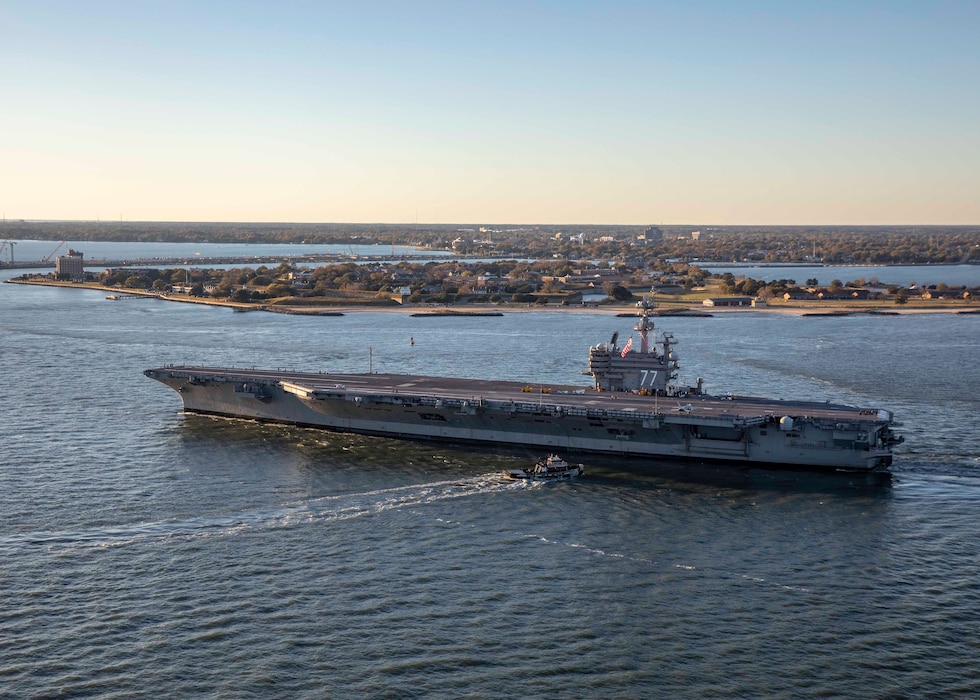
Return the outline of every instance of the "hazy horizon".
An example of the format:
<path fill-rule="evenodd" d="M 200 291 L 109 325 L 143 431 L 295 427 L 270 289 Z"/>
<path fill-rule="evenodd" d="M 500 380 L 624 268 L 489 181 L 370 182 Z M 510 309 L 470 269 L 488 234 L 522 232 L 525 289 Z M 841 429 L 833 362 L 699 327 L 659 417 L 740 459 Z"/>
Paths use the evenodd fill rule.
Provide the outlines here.
<path fill-rule="evenodd" d="M 968 226 L 980 221 L 980 135 L 977 131 L 980 5 L 958 2 L 609 2 L 378 3 L 292 2 L 282 6 L 228 2 L 176 2 L 158 6 L 107 1 L 84 3 L 1 0 L 4 109 L 0 111 L 0 211 L 10 220 L 433 225 L 519 221 L 523 225 L 682 226 L 824 226 Z"/>
<path fill-rule="evenodd" d="M 360 227 L 381 226 L 416 227 L 434 226 L 441 227 L 455 226 L 550 227 L 566 226 L 573 227 L 612 227 L 637 228 L 653 226 L 667 228 L 692 227 L 728 229 L 733 228 L 806 228 L 810 227 L 837 228 L 851 227 L 856 228 L 968 228 L 979 227 L 980 223 L 947 224 L 939 223 L 901 222 L 884 224 L 878 223 L 851 223 L 781 222 L 764 224 L 737 222 L 725 224 L 698 222 L 634 222 L 620 223 L 598 222 L 517 222 L 467 221 L 434 222 L 364 221 L 232 220 L 191 220 L 171 219 L 167 220 L 66 219 L 43 219 L 5 218 L 0 224 L 24 223 L 105 224 L 158 224 L 162 225 L 191 224 L 214 225 L 277 225 L 300 226 L 356 226 Z"/>

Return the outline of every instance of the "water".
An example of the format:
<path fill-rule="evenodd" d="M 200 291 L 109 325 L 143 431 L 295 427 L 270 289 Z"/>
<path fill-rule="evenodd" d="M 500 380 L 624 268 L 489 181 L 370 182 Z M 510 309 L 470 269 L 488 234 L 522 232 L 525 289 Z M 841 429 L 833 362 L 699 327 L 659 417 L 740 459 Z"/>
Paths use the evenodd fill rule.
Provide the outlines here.
<path fill-rule="evenodd" d="M 327 244 L 293 244 L 178 242 L 159 242 L 155 243 L 106 241 L 69 241 L 62 244 L 56 241 L 28 240 L 14 240 L 14 259 L 18 262 L 40 261 L 52 255 L 64 255 L 69 248 L 82 252 L 86 259 L 107 260 L 128 260 L 150 264 L 157 259 L 171 259 L 184 257 L 190 260 L 229 257 L 252 257 L 265 261 L 278 256 L 323 255 L 391 256 L 416 255 L 423 253 L 434 257 L 449 256 L 446 252 L 424 250 L 410 246 Z M 10 263 L 9 248 L 0 260 Z"/>
<path fill-rule="evenodd" d="M 641 697 L 960 697 L 980 695 L 980 545 L 975 534 L 980 492 L 978 410 L 980 317 L 950 314 L 823 318 L 752 314 L 656 321 L 677 335 L 685 380 L 705 376 L 709 389 L 880 406 L 896 410 L 905 436 L 890 480 L 878 484 L 856 476 L 584 457 L 587 475 L 572 483 L 530 485 L 502 480 L 500 470 L 523 466 L 540 454 L 406 442 L 181 414 L 177 394 L 142 375 L 143 369 L 173 362 L 366 372 L 370 350 L 376 370 L 579 383 L 588 345 L 630 330 L 628 320 L 600 314 L 552 312 L 460 319 L 369 313 L 311 319 L 154 301 L 111 302 L 98 292 L 0 284 L 0 414 L 3 418 L 0 476 L 0 695 L 11 697 Z"/>

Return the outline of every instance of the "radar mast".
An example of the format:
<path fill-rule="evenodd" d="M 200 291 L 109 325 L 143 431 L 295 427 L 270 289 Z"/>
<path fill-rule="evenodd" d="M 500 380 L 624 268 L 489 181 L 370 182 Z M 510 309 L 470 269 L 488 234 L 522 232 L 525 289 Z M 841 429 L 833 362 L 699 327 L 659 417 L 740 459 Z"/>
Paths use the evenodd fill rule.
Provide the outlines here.
<path fill-rule="evenodd" d="M 646 354 L 650 352 L 648 336 L 650 331 L 654 330 L 654 324 L 649 318 L 648 314 L 649 310 L 655 307 L 655 303 L 646 296 L 639 304 L 642 311 L 641 318 L 633 328 L 639 332 L 641 340 L 641 353 Z"/>

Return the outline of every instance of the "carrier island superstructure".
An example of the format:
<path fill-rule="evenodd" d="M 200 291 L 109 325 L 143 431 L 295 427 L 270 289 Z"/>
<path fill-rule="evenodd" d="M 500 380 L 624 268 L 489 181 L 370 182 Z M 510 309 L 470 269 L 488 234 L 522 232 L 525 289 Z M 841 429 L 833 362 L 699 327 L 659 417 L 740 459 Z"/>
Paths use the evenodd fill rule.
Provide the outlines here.
<path fill-rule="evenodd" d="M 588 452 L 640 458 L 673 458 L 868 471 L 884 469 L 891 464 L 893 447 L 903 439 L 892 432 L 892 414 L 887 410 L 821 403 L 707 395 L 699 378 L 694 387 L 675 386 L 678 366 L 673 335 L 665 332 L 651 341 L 652 321 L 645 306 L 634 329 L 639 332 L 640 347 L 632 348 L 632 338 L 620 348 L 615 333 L 609 342 L 590 347 L 588 369 L 594 381 L 591 387 L 392 374 L 336 374 L 180 366 L 147 369 L 144 374 L 177 390 L 188 412 L 280 423 L 388 437 L 538 448 L 549 451 Z"/>

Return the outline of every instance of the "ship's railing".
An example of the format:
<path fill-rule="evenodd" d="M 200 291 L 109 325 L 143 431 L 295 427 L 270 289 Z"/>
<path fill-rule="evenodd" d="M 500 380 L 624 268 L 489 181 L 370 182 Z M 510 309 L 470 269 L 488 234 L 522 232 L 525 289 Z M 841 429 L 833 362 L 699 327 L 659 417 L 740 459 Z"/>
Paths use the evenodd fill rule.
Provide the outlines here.
<path fill-rule="evenodd" d="M 354 392 L 348 390 L 344 398 L 350 401 L 366 401 L 389 404 L 422 406 L 451 409 L 479 409 L 538 415 L 565 416 L 624 421 L 638 423 L 649 420 L 688 423 L 694 422 L 705 425 L 742 428 L 765 424 L 772 419 L 767 415 L 743 416 L 737 415 L 710 416 L 686 413 L 682 416 L 664 412 L 584 407 L 555 403 L 541 403 L 495 400 L 478 397 L 464 398 L 423 395 L 382 394 Z M 328 398 L 340 398 L 334 394 Z"/>
<path fill-rule="evenodd" d="M 756 416 L 742 418 L 737 416 L 732 423 L 736 427 L 749 427 L 768 423 L 772 418 L 766 415 Z"/>

